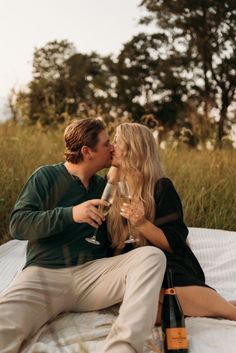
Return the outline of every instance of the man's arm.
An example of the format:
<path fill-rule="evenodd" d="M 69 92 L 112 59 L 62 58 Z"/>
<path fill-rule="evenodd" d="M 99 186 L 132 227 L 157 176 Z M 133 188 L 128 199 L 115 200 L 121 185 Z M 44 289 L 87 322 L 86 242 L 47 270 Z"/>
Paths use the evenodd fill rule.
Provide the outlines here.
<path fill-rule="evenodd" d="M 42 168 L 31 175 L 20 194 L 11 214 L 10 221 L 10 233 L 13 238 L 21 240 L 36 240 L 40 238 L 45 238 L 60 232 L 69 224 L 73 223 L 72 211 L 72 207 L 57 207 L 50 209 L 48 202 L 48 198 L 50 191 L 50 182 L 48 179 L 46 170 Z"/>
<path fill-rule="evenodd" d="M 33 174 L 28 180 L 19 196 L 19 197 L 11 214 L 10 223 L 10 233 L 14 239 L 35 241 L 39 239 L 47 238 L 53 235 L 58 234 L 64 231 L 66 227 L 74 223 L 87 223 L 96 228 L 104 220 L 104 216 L 101 211 L 98 210 L 96 206 L 101 205 L 107 205 L 105 201 L 98 199 L 89 200 L 80 204 L 67 207 L 55 207 L 52 205 L 57 205 L 58 192 L 52 194 L 54 195 L 50 197 L 49 196 L 54 186 L 44 169 L 40 169 Z M 63 193 L 67 192 L 64 189 L 65 185 L 60 185 L 58 189 Z"/>

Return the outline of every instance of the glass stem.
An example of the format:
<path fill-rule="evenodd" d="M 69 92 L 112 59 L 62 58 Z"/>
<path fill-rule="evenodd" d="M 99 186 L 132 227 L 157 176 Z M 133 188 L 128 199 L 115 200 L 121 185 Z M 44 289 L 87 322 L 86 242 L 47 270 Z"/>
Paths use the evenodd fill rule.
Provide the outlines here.
<path fill-rule="evenodd" d="M 97 228 L 96 229 L 93 235 L 93 238 L 96 238 L 98 231 L 99 227 Z"/>
<path fill-rule="evenodd" d="M 128 234 L 129 237 L 132 236 L 130 229 L 131 229 L 129 220 L 127 218 L 127 222 Z"/>

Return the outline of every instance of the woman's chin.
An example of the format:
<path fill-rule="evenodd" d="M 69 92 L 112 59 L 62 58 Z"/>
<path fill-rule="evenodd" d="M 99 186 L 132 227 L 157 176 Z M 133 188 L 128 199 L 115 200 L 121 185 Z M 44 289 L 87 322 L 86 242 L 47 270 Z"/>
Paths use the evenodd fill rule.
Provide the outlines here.
<path fill-rule="evenodd" d="M 113 159 L 112 158 L 111 165 L 112 166 L 117 168 L 121 165 L 120 164 L 117 160 Z"/>

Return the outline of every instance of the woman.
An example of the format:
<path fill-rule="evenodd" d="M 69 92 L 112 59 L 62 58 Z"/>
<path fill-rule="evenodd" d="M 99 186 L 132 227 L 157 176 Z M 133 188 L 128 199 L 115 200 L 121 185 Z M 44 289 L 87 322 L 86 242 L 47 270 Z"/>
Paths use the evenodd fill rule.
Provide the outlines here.
<path fill-rule="evenodd" d="M 188 230 L 184 222 L 181 201 L 170 179 L 164 177 L 159 158 L 156 143 L 150 130 L 143 125 L 132 123 L 124 123 L 117 128 L 114 143 L 113 166 L 109 172 L 108 177 L 109 181 L 127 180 L 131 195 L 135 195 L 130 204 L 124 203 L 120 206 L 118 196 L 114 201 L 108 217 L 108 230 L 111 235 L 112 245 L 119 254 L 133 249 L 133 246 L 153 245 L 163 250 L 167 258 L 167 266 L 172 269 L 174 285 L 185 316 L 197 316 L 220 317 L 236 321 L 236 301 L 228 302 L 213 289 L 205 284 L 205 277 L 201 267 L 186 241 Z M 126 218 L 131 225 L 132 229 L 139 241 L 133 245 L 123 243 L 128 237 L 127 223 Z M 156 323 L 160 323 L 163 294 L 161 293 Z M 166 279 L 164 279 L 163 288 L 166 288 Z"/>

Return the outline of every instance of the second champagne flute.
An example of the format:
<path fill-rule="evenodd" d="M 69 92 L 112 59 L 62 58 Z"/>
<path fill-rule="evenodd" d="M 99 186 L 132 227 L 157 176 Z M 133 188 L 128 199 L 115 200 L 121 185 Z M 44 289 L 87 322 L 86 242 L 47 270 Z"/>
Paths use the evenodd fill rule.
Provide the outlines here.
<path fill-rule="evenodd" d="M 105 206 L 101 206 L 101 204 L 98 208 L 104 215 L 105 216 L 107 215 L 111 206 L 112 205 L 116 190 L 116 185 L 109 183 L 107 183 L 102 194 L 101 199 L 107 201 L 109 205 Z M 93 236 L 84 238 L 86 241 L 95 245 L 100 245 L 100 243 L 96 238 L 99 227 L 95 230 Z"/>
<path fill-rule="evenodd" d="M 121 208 L 123 203 L 127 203 L 130 204 L 131 202 L 131 197 L 128 184 L 127 181 L 123 180 L 123 181 L 118 182 L 118 186 L 120 203 L 121 206 Z M 134 243 L 139 241 L 139 239 L 134 237 L 131 233 L 130 230 L 130 223 L 128 219 L 127 220 L 127 224 L 129 236 L 127 240 L 123 241 L 126 243 Z"/>

